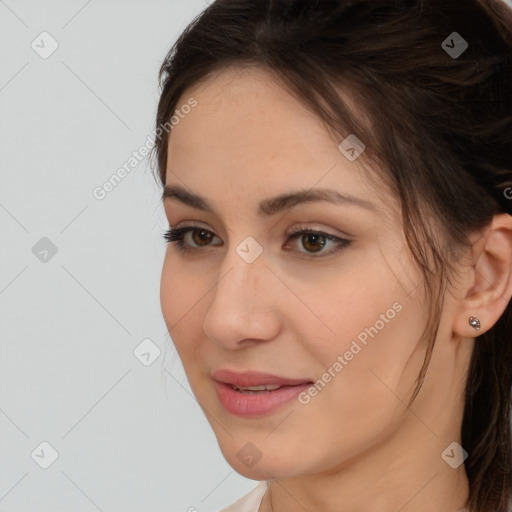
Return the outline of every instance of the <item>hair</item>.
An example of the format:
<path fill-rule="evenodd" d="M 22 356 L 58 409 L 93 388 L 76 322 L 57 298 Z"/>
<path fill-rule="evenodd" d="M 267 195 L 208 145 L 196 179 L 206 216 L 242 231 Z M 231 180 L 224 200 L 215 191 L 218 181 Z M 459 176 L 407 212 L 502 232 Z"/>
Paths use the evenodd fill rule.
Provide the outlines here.
<path fill-rule="evenodd" d="M 471 246 L 469 235 L 486 227 L 497 213 L 511 213 L 512 157 L 512 11 L 500 0 L 216 0 L 188 25 L 167 54 L 159 71 L 160 96 L 156 116 L 156 129 L 169 121 L 186 90 L 231 67 L 260 66 L 277 79 L 287 90 L 339 134 L 355 134 L 367 147 L 359 158 L 374 169 L 374 175 L 391 190 L 400 203 L 405 238 L 420 269 L 429 305 L 426 326 L 417 346 L 426 346 L 425 357 L 409 406 L 421 389 L 434 347 L 445 292 L 452 277 L 458 256 Z M 508 512 L 511 503 L 512 487 L 511 406 L 512 368 L 512 301 L 492 328 L 476 338 L 465 389 L 461 442 L 469 455 L 464 464 L 470 488 L 466 505 L 470 512 Z M 158 178 L 163 186 L 166 180 L 168 135 L 155 141 L 151 157 L 156 156 Z M 469 45 L 461 55 L 450 55 L 442 45 L 456 31 Z M 340 94 L 340 89 L 350 93 L 358 112 Z"/>

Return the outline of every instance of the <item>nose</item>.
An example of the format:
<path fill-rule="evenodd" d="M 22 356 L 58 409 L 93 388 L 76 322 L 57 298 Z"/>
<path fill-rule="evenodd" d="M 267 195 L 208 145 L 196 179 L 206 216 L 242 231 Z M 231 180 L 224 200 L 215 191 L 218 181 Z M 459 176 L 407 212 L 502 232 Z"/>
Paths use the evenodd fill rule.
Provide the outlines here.
<path fill-rule="evenodd" d="M 211 300 L 203 325 L 204 332 L 215 343 L 225 348 L 234 349 L 240 348 L 263 341 L 271 340 L 278 336 L 281 324 L 278 317 L 279 291 L 279 281 L 267 266 L 263 253 L 255 260 L 251 262 L 246 261 L 234 248 L 230 248 L 229 254 L 225 257 L 217 283 L 211 293 Z"/>

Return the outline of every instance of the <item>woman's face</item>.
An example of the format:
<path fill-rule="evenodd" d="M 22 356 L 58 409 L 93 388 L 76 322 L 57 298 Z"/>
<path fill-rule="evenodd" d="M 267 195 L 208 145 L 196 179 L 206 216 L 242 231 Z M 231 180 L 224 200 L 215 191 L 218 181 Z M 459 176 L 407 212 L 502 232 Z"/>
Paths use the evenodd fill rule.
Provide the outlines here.
<path fill-rule="evenodd" d="M 372 185 L 358 161 L 347 158 L 322 122 L 258 68 L 226 70 L 184 94 L 177 108 L 193 97 L 198 104 L 171 130 L 166 187 L 179 187 L 209 203 L 211 211 L 169 193 L 164 202 L 167 219 L 173 228 L 193 225 L 198 228 L 185 234 L 183 241 L 188 250 L 181 252 L 174 242 L 167 247 L 161 282 L 161 302 L 163 315 L 195 395 L 213 429 L 225 458 L 240 473 L 257 480 L 329 471 L 386 444 L 397 432 L 402 442 L 415 442 L 426 433 L 431 441 L 437 441 L 425 424 L 431 417 L 446 418 L 447 388 L 454 385 L 450 374 L 434 354 L 426 381 L 413 406 L 414 415 L 404 414 L 424 357 L 424 348 L 416 345 L 425 325 L 427 306 L 424 300 L 422 278 L 414 266 L 404 238 L 398 204 L 384 188 Z M 212 375 L 226 381 L 218 371 L 259 372 L 307 384 L 243 395 L 228 385 L 217 384 Z M 353 201 L 278 201 L 270 207 L 269 200 L 301 191 L 318 192 L 322 189 L 357 198 Z M 289 235 L 304 228 L 333 236 L 332 240 L 318 234 Z M 450 337 L 449 325 L 441 323 L 440 336 Z M 254 383 L 280 383 L 266 376 Z M 439 453 L 449 443 L 441 440 Z"/>

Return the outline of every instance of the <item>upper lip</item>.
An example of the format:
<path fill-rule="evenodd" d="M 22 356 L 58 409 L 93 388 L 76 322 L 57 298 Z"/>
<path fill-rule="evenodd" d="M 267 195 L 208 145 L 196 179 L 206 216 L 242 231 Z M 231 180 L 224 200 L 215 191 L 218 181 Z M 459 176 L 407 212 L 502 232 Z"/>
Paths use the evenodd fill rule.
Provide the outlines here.
<path fill-rule="evenodd" d="M 290 385 L 295 385 L 312 382 L 307 379 L 296 379 L 286 378 L 262 372 L 254 371 L 237 372 L 226 369 L 219 369 L 211 374 L 212 379 L 221 382 L 234 385 L 238 387 L 246 387 L 264 385 L 277 385 L 281 386 Z"/>

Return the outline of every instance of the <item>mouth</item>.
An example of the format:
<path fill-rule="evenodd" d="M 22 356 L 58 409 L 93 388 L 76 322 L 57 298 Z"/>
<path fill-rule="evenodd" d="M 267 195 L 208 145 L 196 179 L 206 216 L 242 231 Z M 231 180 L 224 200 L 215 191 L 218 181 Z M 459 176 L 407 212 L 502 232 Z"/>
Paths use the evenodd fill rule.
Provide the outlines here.
<path fill-rule="evenodd" d="M 267 414 L 286 404 L 313 384 L 312 380 L 287 378 L 265 373 L 250 371 L 239 373 L 228 370 L 218 370 L 211 375 L 213 380 L 221 403 L 229 413 L 242 417 L 251 417 Z"/>

